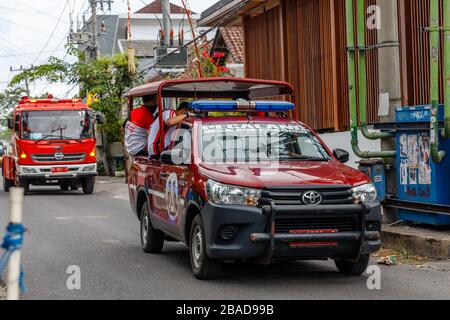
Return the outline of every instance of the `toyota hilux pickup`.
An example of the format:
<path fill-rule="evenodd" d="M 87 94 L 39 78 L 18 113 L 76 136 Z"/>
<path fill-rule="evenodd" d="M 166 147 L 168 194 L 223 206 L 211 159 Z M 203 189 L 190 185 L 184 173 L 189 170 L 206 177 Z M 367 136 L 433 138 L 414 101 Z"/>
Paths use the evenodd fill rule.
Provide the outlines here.
<path fill-rule="evenodd" d="M 145 253 L 160 254 L 166 241 L 182 241 L 189 247 L 191 267 L 195 276 L 200 279 L 210 279 L 218 276 L 223 263 L 239 261 L 254 261 L 266 264 L 286 260 L 334 260 L 339 271 L 349 275 L 360 275 L 366 270 L 371 253 L 378 251 L 381 244 L 381 210 L 375 188 L 366 175 L 344 164 L 350 159 L 346 151 L 338 149 L 331 151 L 311 128 L 296 119 L 295 103 L 287 102 L 286 96 L 295 102 L 292 85 L 284 82 L 226 78 L 214 78 L 195 80 L 176 80 L 151 83 L 132 89 L 128 94 L 130 110 L 134 104 L 132 100 L 147 95 L 157 95 L 160 113 L 177 99 L 189 100 L 193 113 L 179 125 L 172 136 L 170 145 L 164 149 L 163 141 L 168 128 L 161 122 L 160 147 L 163 151 L 156 157 L 133 157 L 128 180 L 131 207 L 140 222 L 141 245 Z"/>

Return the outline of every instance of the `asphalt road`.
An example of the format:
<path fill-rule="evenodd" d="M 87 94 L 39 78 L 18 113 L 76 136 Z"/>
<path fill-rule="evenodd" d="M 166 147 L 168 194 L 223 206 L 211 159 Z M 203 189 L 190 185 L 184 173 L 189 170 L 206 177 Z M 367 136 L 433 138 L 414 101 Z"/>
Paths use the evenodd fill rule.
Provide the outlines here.
<path fill-rule="evenodd" d="M 450 299 L 450 272 L 422 269 L 413 266 L 403 265 L 381 268 L 381 290 L 369 290 L 366 284 L 368 275 L 360 277 L 347 277 L 338 273 L 333 262 L 291 262 L 264 266 L 252 264 L 235 264 L 226 266 L 224 277 L 218 280 L 204 282 L 194 279 L 191 273 L 187 249 L 183 244 L 167 243 L 162 255 L 149 255 L 142 252 L 140 247 L 138 221 L 131 213 L 128 202 L 111 198 L 104 194 L 85 196 L 80 192 L 63 193 L 50 188 L 27 195 L 24 206 L 25 223 L 29 231 L 26 235 L 23 257 L 28 293 L 22 295 L 24 299 L 237 299 L 427 299 Z M 80 266 L 81 274 L 81 290 L 69 290 L 65 284 L 69 275 L 65 271 L 72 265 Z M 8 204 L 8 194 L 0 190 L 0 234 L 3 234 L 7 220 Z"/>

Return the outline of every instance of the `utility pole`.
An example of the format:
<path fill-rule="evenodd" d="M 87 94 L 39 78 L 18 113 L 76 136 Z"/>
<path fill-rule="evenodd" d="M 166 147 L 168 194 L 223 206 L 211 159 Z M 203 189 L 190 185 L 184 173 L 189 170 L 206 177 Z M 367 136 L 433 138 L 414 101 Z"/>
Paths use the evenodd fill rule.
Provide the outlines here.
<path fill-rule="evenodd" d="M 112 0 L 89 0 L 91 11 L 91 23 L 90 30 L 87 30 L 85 17 L 83 14 L 83 29 L 78 31 L 78 22 L 76 30 L 70 30 L 69 43 L 71 43 L 84 46 L 88 46 L 90 50 L 90 57 L 95 60 L 99 55 L 99 36 L 104 30 L 99 33 L 98 24 L 97 7 L 100 6 L 100 10 L 104 11 L 106 4 L 108 7 L 108 11 L 111 11 L 111 6 L 114 1 Z M 69 20 L 72 21 L 72 16 Z"/>
<path fill-rule="evenodd" d="M 98 38 L 98 34 L 97 23 L 98 25 L 97 16 L 97 0 L 90 0 L 91 11 L 92 15 L 92 43 L 93 43 L 91 55 L 94 60 L 98 57 L 99 53 Z"/>
<path fill-rule="evenodd" d="M 22 72 L 30 69 L 23 69 L 22 65 L 21 67 L 17 69 L 13 69 L 12 65 L 11 67 L 10 65 L 10 72 Z M 26 79 L 25 77 L 25 83 L 27 96 L 30 96 L 29 82 L 27 77 Z M 33 66 L 30 67 L 33 68 Z"/>
<path fill-rule="evenodd" d="M 164 44 L 167 48 L 168 47 L 170 46 L 170 42 L 171 34 L 170 36 L 171 30 L 171 25 L 170 16 L 171 12 L 170 5 L 170 0 L 161 0 L 162 6 L 163 21 L 164 35 Z"/>

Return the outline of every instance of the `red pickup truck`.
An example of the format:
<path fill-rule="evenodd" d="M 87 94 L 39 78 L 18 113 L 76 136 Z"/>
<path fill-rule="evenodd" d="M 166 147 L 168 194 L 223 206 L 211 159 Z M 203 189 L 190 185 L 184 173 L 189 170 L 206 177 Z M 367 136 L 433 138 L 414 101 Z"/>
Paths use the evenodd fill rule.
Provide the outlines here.
<path fill-rule="evenodd" d="M 382 214 L 375 189 L 366 175 L 343 164 L 349 160 L 349 153 L 339 149 L 331 152 L 316 133 L 306 125 L 296 120 L 294 104 L 281 100 L 260 100 L 280 96 L 293 96 L 293 87 L 285 82 L 227 78 L 167 81 L 148 84 L 132 89 L 128 94 L 131 109 L 134 99 L 147 95 L 158 95 L 159 113 L 175 99 L 189 99 L 191 107 L 195 110 L 195 117 L 188 118 L 177 127 L 170 145 L 157 158 L 137 157 L 133 158 L 129 175 L 129 192 L 131 207 L 140 221 L 142 246 L 145 253 L 161 253 L 165 241 L 182 241 L 189 247 L 191 265 L 194 275 L 201 280 L 217 277 L 224 262 L 252 260 L 267 263 L 283 260 L 335 259 L 338 270 L 345 274 L 360 275 L 365 271 L 369 261 L 370 254 L 379 250 Z M 160 148 L 167 130 L 161 121 Z M 235 112 L 230 116 L 220 115 L 224 112 Z"/>

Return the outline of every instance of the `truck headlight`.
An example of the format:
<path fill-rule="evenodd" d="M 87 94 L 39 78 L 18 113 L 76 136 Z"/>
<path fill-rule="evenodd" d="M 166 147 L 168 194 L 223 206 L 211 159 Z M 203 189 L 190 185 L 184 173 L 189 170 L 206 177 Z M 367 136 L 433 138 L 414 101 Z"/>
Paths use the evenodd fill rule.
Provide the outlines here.
<path fill-rule="evenodd" d="M 22 167 L 22 172 L 26 174 L 33 174 L 38 172 L 33 168 L 27 167 Z"/>
<path fill-rule="evenodd" d="M 359 186 L 352 189 L 354 198 L 364 202 L 369 202 L 377 200 L 377 192 L 375 186 L 371 183 Z"/>
<path fill-rule="evenodd" d="M 261 194 L 261 190 L 229 185 L 222 184 L 212 180 L 208 180 L 206 184 L 206 189 L 209 201 L 215 204 L 241 205 L 254 206 L 258 204 Z"/>

